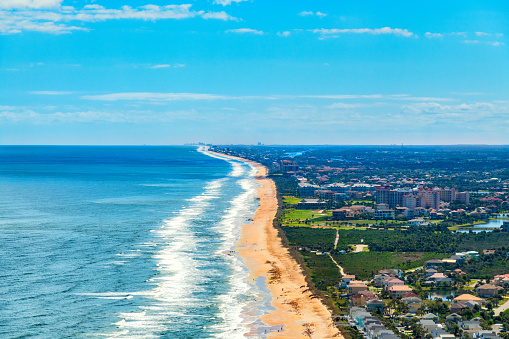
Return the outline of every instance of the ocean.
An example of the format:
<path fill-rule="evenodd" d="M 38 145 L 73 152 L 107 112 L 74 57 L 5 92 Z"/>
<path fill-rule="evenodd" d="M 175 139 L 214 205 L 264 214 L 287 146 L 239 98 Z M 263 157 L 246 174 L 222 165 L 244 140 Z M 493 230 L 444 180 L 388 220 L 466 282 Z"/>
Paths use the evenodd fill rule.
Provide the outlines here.
<path fill-rule="evenodd" d="M 149 147 L 1 146 L 0 155 L 0 338 L 243 338 L 249 333 L 259 339 L 267 329 L 258 319 L 269 310 L 270 299 L 262 281 L 249 282 L 247 268 L 234 251 L 241 227 L 253 216 L 258 206 L 254 167 L 246 163 L 209 156 L 195 147 Z"/>

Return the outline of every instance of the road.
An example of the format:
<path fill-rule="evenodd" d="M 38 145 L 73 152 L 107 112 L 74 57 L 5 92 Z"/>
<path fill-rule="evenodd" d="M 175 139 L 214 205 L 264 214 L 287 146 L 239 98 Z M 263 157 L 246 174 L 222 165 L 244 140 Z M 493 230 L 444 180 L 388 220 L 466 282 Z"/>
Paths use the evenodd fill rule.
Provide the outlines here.
<path fill-rule="evenodd" d="M 509 301 L 508 301 L 496 309 L 494 311 L 494 315 L 496 316 L 501 315 L 499 314 L 508 309 L 509 309 Z"/>

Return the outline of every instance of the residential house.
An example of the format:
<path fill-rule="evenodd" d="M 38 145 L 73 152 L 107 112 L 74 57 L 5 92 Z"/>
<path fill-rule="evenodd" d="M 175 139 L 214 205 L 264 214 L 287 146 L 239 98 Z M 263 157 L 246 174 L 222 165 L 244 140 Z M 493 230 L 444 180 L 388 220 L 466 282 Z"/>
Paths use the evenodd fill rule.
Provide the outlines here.
<path fill-rule="evenodd" d="M 385 220 L 390 219 L 394 219 L 395 217 L 395 211 L 391 209 L 385 209 L 383 210 L 376 210 L 374 215 L 375 219 L 381 219 Z"/>
<path fill-rule="evenodd" d="M 384 281 L 383 282 L 383 286 L 385 290 L 388 290 L 390 287 L 398 285 L 404 285 L 404 282 L 401 280 L 397 278 L 390 278 L 392 279 L 388 279 Z"/>
<path fill-rule="evenodd" d="M 400 300 L 409 307 L 409 313 L 417 313 L 417 310 L 421 307 L 422 303 L 422 301 L 420 298 L 416 297 L 404 297 Z"/>
<path fill-rule="evenodd" d="M 444 265 L 443 261 L 440 259 L 432 259 L 425 262 L 425 267 L 428 268 L 433 267 L 435 268 L 440 267 Z"/>
<path fill-rule="evenodd" d="M 425 270 L 426 274 L 426 278 L 429 278 L 439 271 L 435 270 L 437 269 L 431 268 L 429 268 Z"/>
<path fill-rule="evenodd" d="M 345 275 L 341 278 L 340 287 L 341 288 L 346 288 L 346 287 L 350 282 L 355 280 L 355 275 Z"/>
<path fill-rule="evenodd" d="M 473 334 L 478 332 L 483 329 L 481 328 L 479 320 L 472 320 L 468 321 L 464 321 L 461 323 L 460 324 L 460 328 L 464 330 L 463 331 L 470 333 L 468 334 Z"/>
<path fill-rule="evenodd" d="M 385 274 L 377 274 L 379 275 L 375 275 L 375 276 L 373 279 L 373 283 L 374 285 L 379 287 L 383 287 L 383 282 L 386 280 L 392 279 L 393 277 L 389 275 Z"/>
<path fill-rule="evenodd" d="M 415 218 L 417 219 L 412 219 L 407 222 L 407 225 L 410 226 L 416 227 L 423 226 L 427 226 L 430 224 L 423 219 L 421 218 Z"/>
<path fill-rule="evenodd" d="M 473 301 L 478 303 L 481 305 L 485 305 L 486 303 L 486 301 L 484 299 L 474 296 L 470 294 L 463 294 L 453 299 L 452 303 L 454 304 L 459 302 L 463 302 L 465 303 L 469 301 Z"/>
<path fill-rule="evenodd" d="M 466 304 L 465 302 L 455 302 L 457 303 L 452 303 L 450 307 L 450 312 L 453 313 L 459 313 L 468 308 L 469 308 Z"/>
<path fill-rule="evenodd" d="M 456 337 L 452 334 L 442 329 L 437 329 L 439 330 L 434 330 L 430 332 L 431 335 L 433 339 L 455 339 Z"/>
<path fill-rule="evenodd" d="M 367 285 L 359 281 L 351 281 L 347 286 L 347 293 L 350 294 L 358 294 L 359 292 L 367 290 Z"/>
<path fill-rule="evenodd" d="M 446 323 L 453 324 L 457 324 L 462 321 L 462 317 L 456 313 L 453 313 L 447 316 L 446 317 Z"/>
<path fill-rule="evenodd" d="M 363 295 L 358 293 L 350 296 L 350 305 L 352 306 L 361 307 L 359 306 L 364 306 L 366 301 L 366 297 Z"/>
<path fill-rule="evenodd" d="M 451 278 L 447 277 L 443 278 L 440 278 L 435 280 L 435 286 L 440 287 L 449 287 L 451 286 L 453 282 Z"/>
<path fill-rule="evenodd" d="M 388 288 L 389 293 L 397 298 L 401 298 L 404 294 L 411 292 L 412 290 L 409 286 L 403 285 L 393 285 L 393 286 Z"/>
<path fill-rule="evenodd" d="M 432 332 L 430 331 L 441 329 L 441 327 L 432 320 L 430 319 L 421 319 L 420 322 L 421 326 L 423 327 L 426 332 Z"/>
<path fill-rule="evenodd" d="M 506 283 L 509 284 L 509 274 L 505 274 L 503 275 L 496 275 L 493 280 L 492 283 L 498 286 L 504 286 Z"/>
<path fill-rule="evenodd" d="M 501 339 L 501 337 L 497 335 L 497 334 L 491 331 L 487 330 L 482 330 L 477 333 L 477 338 L 480 339 Z"/>
<path fill-rule="evenodd" d="M 378 312 L 381 314 L 383 314 L 384 307 L 384 303 L 382 300 L 376 299 L 372 299 L 365 302 L 366 311 L 367 310 L 370 312 Z"/>
<path fill-rule="evenodd" d="M 495 296 L 498 292 L 499 291 L 503 289 L 502 287 L 491 284 L 484 284 L 486 285 L 482 285 L 476 288 L 476 290 L 479 296 L 487 298 Z"/>

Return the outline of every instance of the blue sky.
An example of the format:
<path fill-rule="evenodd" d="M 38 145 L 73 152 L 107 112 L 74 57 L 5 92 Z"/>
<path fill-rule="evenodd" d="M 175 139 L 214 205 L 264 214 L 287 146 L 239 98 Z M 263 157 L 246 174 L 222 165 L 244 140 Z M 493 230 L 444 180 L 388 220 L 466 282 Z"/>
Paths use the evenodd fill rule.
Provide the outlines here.
<path fill-rule="evenodd" d="M 179 144 L 199 141 L 221 144 L 239 143 L 298 144 L 509 144 L 509 56 L 508 52 L 509 6 L 505 1 L 326 1 L 202 0 L 191 1 L 119 0 L 0 0 L 0 144 Z"/>

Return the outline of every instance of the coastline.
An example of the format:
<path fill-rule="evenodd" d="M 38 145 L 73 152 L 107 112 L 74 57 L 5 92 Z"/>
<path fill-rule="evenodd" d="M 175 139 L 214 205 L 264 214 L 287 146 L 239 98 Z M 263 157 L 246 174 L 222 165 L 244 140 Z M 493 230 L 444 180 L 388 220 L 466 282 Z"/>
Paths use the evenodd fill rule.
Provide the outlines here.
<path fill-rule="evenodd" d="M 260 185 L 257 196 L 260 203 L 252 222 L 242 226 L 240 236 L 236 245 L 236 249 L 249 271 L 249 281 L 254 282 L 263 279 L 267 288 L 270 292 L 272 310 L 261 318 L 264 323 L 271 327 L 283 329 L 278 332 L 267 333 L 267 338 L 339 338 L 343 337 L 333 324 L 330 312 L 323 303 L 310 292 L 303 273 L 300 267 L 283 245 L 273 224 L 278 208 L 277 194 L 274 182 L 267 178 L 268 171 L 266 167 L 258 163 L 245 159 L 214 152 L 205 149 L 204 151 L 216 156 L 233 159 L 251 164 L 257 169 L 256 182 Z"/>

